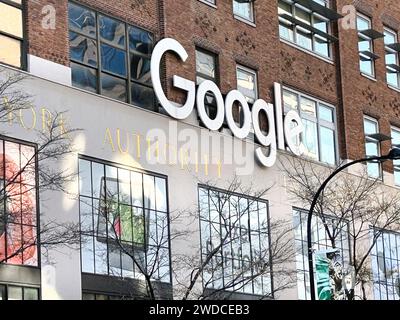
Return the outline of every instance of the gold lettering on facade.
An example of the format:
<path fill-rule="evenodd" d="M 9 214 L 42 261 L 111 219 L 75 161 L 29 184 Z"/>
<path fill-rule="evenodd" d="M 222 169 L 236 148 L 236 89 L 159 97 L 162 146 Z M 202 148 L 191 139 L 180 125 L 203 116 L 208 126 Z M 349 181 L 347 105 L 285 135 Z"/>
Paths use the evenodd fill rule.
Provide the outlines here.
<path fill-rule="evenodd" d="M 105 136 L 103 142 L 103 146 L 107 144 L 109 144 L 111 147 L 113 152 L 115 152 L 115 148 L 111 132 L 110 128 L 107 128 L 105 134 Z"/>
<path fill-rule="evenodd" d="M 118 149 L 122 154 L 126 154 L 129 153 L 129 144 L 130 146 L 129 139 L 130 141 L 128 133 L 126 131 L 126 141 L 125 146 L 126 144 L 125 151 L 122 147 L 121 140 L 121 130 L 119 129 L 117 129 L 117 141 Z"/>
<path fill-rule="evenodd" d="M 31 126 L 27 127 L 25 122 L 24 117 L 23 109 L 20 109 L 19 112 L 19 121 L 22 127 L 27 130 L 29 131 L 35 128 L 36 126 L 36 113 L 32 106 L 28 109 L 31 111 L 32 115 L 32 122 Z M 28 110 L 27 108 L 26 110 Z"/>

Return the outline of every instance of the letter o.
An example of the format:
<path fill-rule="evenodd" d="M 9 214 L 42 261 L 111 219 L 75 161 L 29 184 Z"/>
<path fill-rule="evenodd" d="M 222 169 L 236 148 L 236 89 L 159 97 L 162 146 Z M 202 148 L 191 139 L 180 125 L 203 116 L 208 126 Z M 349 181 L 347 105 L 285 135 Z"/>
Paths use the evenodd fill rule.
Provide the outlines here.
<path fill-rule="evenodd" d="M 202 82 L 199 87 L 197 91 L 197 106 L 199 115 L 201 120 L 207 128 L 214 131 L 218 130 L 222 127 L 224 120 L 224 101 L 221 92 L 216 84 L 209 80 L 205 80 L 207 81 Z M 207 113 L 204 101 L 207 92 L 212 92 L 216 98 L 217 106 L 217 115 L 215 119 L 210 119 Z"/>
<path fill-rule="evenodd" d="M 237 90 L 233 90 L 228 93 L 225 104 L 226 114 L 226 118 L 228 125 L 234 136 L 240 139 L 244 139 L 249 135 L 251 127 L 251 113 L 247 102 L 243 94 Z M 233 103 L 237 101 L 241 104 L 244 117 L 244 123 L 242 127 L 238 127 L 233 117 Z"/>

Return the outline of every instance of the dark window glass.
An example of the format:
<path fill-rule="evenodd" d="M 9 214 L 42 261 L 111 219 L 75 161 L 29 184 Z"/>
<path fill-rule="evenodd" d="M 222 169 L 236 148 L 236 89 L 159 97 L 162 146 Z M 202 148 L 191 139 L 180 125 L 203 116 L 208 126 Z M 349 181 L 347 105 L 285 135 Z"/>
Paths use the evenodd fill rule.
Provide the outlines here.
<path fill-rule="evenodd" d="M 100 33 L 102 40 L 106 40 L 115 45 L 119 46 L 123 48 L 125 47 L 125 24 L 117 21 L 108 17 L 102 16 L 101 15 L 99 19 L 100 29 Z"/>
<path fill-rule="evenodd" d="M 125 102 L 127 97 L 126 94 L 126 80 L 125 80 L 105 74 L 101 74 L 102 90 L 102 94 L 111 98 L 119 100 Z"/>
<path fill-rule="evenodd" d="M 154 39 L 151 33 L 113 18 L 102 15 L 73 3 L 69 3 L 70 55 L 73 85 L 88 91 L 102 94 L 106 96 L 154 111 L 158 111 L 151 82 L 150 65 L 151 54 L 153 49 Z M 99 33 L 96 32 L 97 25 L 98 20 Z M 125 32 L 128 31 L 128 40 Z"/>
<path fill-rule="evenodd" d="M 70 27 L 81 32 L 87 35 L 94 36 L 96 35 L 96 17 L 94 12 L 73 3 L 69 3 L 69 23 Z"/>
<path fill-rule="evenodd" d="M 115 48 L 105 44 L 101 44 L 101 53 L 102 69 L 113 73 L 122 76 L 126 76 L 126 55 L 125 51 Z"/>
<path fill-rule="evenodd" d="M 136 80 L 143 83 L 150 84 L 151 84 L 150 63 L 150 59 L 144 58 L 138 55 L 132 54 L 133 53 L 130 54 L 131 60 L 131 75 L 132 79 Z"/>
<path fill-rule="evenodd" d="M 154 40 L 152 34 L 141 29 L 134 27 L 129 27 L 129 47 L 131 51 L 134 51 L 142 54 L 149 55 L 151 54 Z"/>
<path fill-rule="evenodd" d="M 39 300 L 39 290 L 35 288 L 24 288 L 24 300 Z"/>
<path fill-rule="evenodd" d="M 131 85 L 131 98 L 132 104 L 136 105 L 141 107 L 148 108 L 155 105 L 155 97 L 153 89 L 145 86 L 143 86 L 135 83 Z M 155 107 L 153 107 L 153 110 L 156 111 Z"/>
<path fill-rule="evenodd" d="M 85 90 L 93 92 L 97 92 L 97 83 L 96 70 L 91 68 L 85 67 L 81 65 L 75 63 L 71 63 L 72 73 L 72 82 L 74 86 L 81 88 Z"/>
<path fill-rule="evenodd" d="M 79 62 L 96 67 L 97 67 L 97 63 L 98 59 L 97 56 L 97 49 L 96 42 L 89 38 L 80 35 L 74 32 L 70 31 L 69 36 L 70 34 L 70 59 Z"/>
<path fill-rule="evenodd" d="M 8 300 L 23 300 L 23 288 L 21 287 L 9 286 L 8 289 Z"/>
<path fill-rule="evenodd" d="M 0 300 L 6 300 L 7 296 L 6 298 L 6 286 L 4 285 L 0 285 Z"/>

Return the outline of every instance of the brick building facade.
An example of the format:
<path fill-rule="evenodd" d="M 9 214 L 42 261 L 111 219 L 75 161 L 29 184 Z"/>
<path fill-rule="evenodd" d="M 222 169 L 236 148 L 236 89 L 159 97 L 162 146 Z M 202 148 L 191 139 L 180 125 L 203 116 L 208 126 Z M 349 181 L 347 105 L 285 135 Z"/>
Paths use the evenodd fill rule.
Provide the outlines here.
<path fill-rule="evenodd" d="M 240 89 L 250 106 L 259 98 L 273 104 L 277 101 L 274 83 L 283 87 L 283 106 L 285 115 L 291 108 L 297 110 L 306 121 L 303 139 L 306 157 L 318 166 L 335 166 L 344 162 L 370 156 L 385 155 L 400 143 L 400 6 L 397 0 L 259 0 L 247 2 L 232 0 L 127 0 L 117 1 L 93 0 L 54 0 L 18 1 L 0 0 L 0 16 L 22 11 L 24 32 L 15 34 L 0 22 L 0 62 L 11 70 L 22 70 L 38 81 L 26 85 L 39 97 L 36 104 L 60 104 L 75 114 L 70 117 L 85 128 L 93 128 L 93 135 L 85 138 L 93 147 L 79 147 L 75 161 L 93 167 L 96 159 L 157 173 L 152 178 L 158 180 L 158 173 L 168 177 L 170 212 L 190 203 L 176 196 L 180 182 L 191 190 L 188 197 L 195 202 L 198 196 L 196 182 L 167 166 L 152 167 L 140 153 L 139 134 L 128 147 L 140 154 L 134 160 L 114 155 L 121 149 L 119 132 L 133 123 L 134 129 L 167 128 L 168 118 L 154 96 L 150 74 L 150 57 L 155 45 L 164 38 L 176 39 L 185 49 L 189 57 L 184 63 L 169 52 L 161 64 L 161 80 L 167 98 L 183 105 L 188 96 L 172 84 L 174 74 L 199 84 L 205 79 L 216 82 L 224 97 L 232 90 Z M 86 274 L 69 288 L 66 279 L 59 280 L 64 269 L 41 270 L 38 275 L 20 274 L 32 280 L 7 279 L 8 269 L 0 273 L 0 297 L 10 296 L 9 287 L 29 283 L 40 289 L 42 299 L 74 299 L 116 296 L 126 289 L 121 279 L 110 285 L 114 291 L 107 292 L 108 279 L 102 272 L 99 278 L 88 276 L 79 252 L 69 259 L 57 256 L 60 261 L 74 266 L 67 278 L 75 272 Z M 368 165 L 368 174 L 393 191 L 400 186 L 400 168 L 391 161 L 386 161 L 381 171 L 380 164 Z M 274 194 L 267 200 L 277 205 L 270 214 L 293 216 L 292 207 L 286 196 Z M 274 168 L 266 173 L 258 168 L 253 174 L 246 177 L 247 181 L 283 180 Z M 7 51 L 10 39 L 21 41 L 21 63 L 17 62 Z M 164 298 L 178 297 L 173 280 L 166 281 L 172 286 L 166 286 L 162 283 Z M 287 289 L 280 298 L 295 299 L 308 297 L 296 289 Z M 182 127 L 195 127 L 199 132 L 205 129 L 195 116 L 182 123 Z M 11 138 L 29 141 L 29 134 L 20 129 L 11 132 Z M 185 251 L 180 242 L 165 249 L 180 253 Z M 113 143 L 111 132 L 113 127 L 118 128 L 118 149 Z M 69 205 L 75 213 L 74 219 L 79 221 L 79 204 L 73 202 Z M 253 283 L 250 297 L 259 297 Z M 239 109 L 235 109 L 235 120 L 242 121 Z M 103 126 L 107 128 L 105 138 L 93 143 L 97 136 L 104 137 Z M 225 124 L 222 134 L 232 137 Z M 221 180 L 221 173 L 214 172 L 214 178 Z M 114 150 L 103 150 L 108 142 Z M 261 126 L 267 130 L 266 122 L 262 117 Z M 140 295 L 140 289 L 135 288 L 135 295 Z M 80 119 L 80 112 L 89 113 Z M 234 175 L 228 170 L 227 177 Z M 224 189 L 222 181 L 218 188 Z"/>

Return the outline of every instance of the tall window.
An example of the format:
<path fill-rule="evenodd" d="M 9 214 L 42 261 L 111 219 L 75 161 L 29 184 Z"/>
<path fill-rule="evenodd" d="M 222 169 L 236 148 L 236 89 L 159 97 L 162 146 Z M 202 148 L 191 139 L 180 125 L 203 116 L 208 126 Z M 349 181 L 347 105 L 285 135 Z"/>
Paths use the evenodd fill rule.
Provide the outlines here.
<path fill-rule="evenodd" d="M 360 14 L 357 14 L 357 25 L 359 42 L 358 43 L 359 49 L 360 71 L 364 74 L 374 77 L 375 75 L 375 60 L 377 57 L 374 53 L 373 39 L 369 31 L 372 30 L 371 27 L 372 24 L 370 18 Z"/>
<path fill-rule="evenodd" d="M 314 52 L 324 57 L 331 57 L 329 42 L 337 40 L 330 35 L 330 19 L 336 18 L 336 13 L 330 9 L 327 1 L 318 0 L 313 2 L 305 3 L 306 7 L 289 0 L 279 0 L 278 4 L 279 24 L 280 37 L 285 40 L 292 42 L 303 48 Z"/>
<path fill-rule="evenodd" d="M 367 157 L 372 156 L 380 156 L 380 142 L 374 136 L 379 133 L 379 129 L 378 122 L 376 119 L 370 117 L 364 116 L 364 127 L 365 139 L 366 155 Z M 382 178 L 381 166 L 379 162 L 368 162 L 367 165 L 368 175 L 372 178 Z"/>
<path fill-rule="evenodd" d="M 381 234 L 378 239 L 371 253 L 372 263 L 372 268 L 374 280 L 374 297 L 378 300 L 400 300 L 400 234 L 388 231 L 380 230 Z M 374 230 L 373 232 L 378 232 L 378 230 Z"/>
<path fill-rule="evenodd" d="M 82 252 L 82 272 L 87 273 L 142 279 L 144 271 L 154 279 L 164 282 L 170 282 L 169 235 L 169 228 L 166 178 L 134 171 L 124 168 L 84 159 L 80 159 L 79 166 L 80 194 L 80 209 Z"/>
<path fill-rule="evenodd" d="M 0 284 L 0 300 L 39 300 L 39 289 L 37 288 L 16 286 L 12 285 Z"/>
<path fill-rule="evenodd" d="M 385 38 L 384 36 L 385 50 L 385 57 L 387 77 L 387 83 L 392 86 L 399 88 L 400 86 L 400 77 L 399 79 L 400 71 L 399 58 L 399 54 L 398 50 L 400 49 L 398 41 L 397 33 L 391 29 L 385 28 L 384 32 Z"/>
<path fill-rule="evenodd" d="M 213 53 L 207 51 L 203 49 L 197 48 L 196 51 L 196 84 L 199 85 L 206 80 L 212 81 L 218 85 L 218 79 L 217 56 Z M 216 100 L 213 94 L 207 93 L 205 99 L 205 104 L 207 108 L 208 114 L 213 120 L 216 117 L 217 113 L 217 107 Z"/>
<path fill-rule="evenodd" d="M 3 263 L 15 265 L 38 266 L 37 229 L 36 168 L 36 153 L 34 147 L 0 139 L 0 264 Z"/>
<path fill-rule="evenodd" d="M 337 163 L 338 156 L 337 153 L 337 146 L 336 131 L 337 133 L 335 111 L 334 107 L 313 98 L 288 89 L 283 89 L 283 100 L 285 112 L 289 112 L 290 110 L 294 110 L 298 112 L 303 120 L 303 124 L 305 128 L 302 136 L 303 150 L 303 155 L 312 159 L 333 165 Z"/>
<path fill-rule="evenodd" d="M 22 0 L 0 0 L 0 62 L 14 67 L 21 68 L 25 67 L 24 38 Z"/>
<path fill-rule="evenodd" d="M 257 76 L 256 71 L 246 67 L 237 65 L 237 87 L 240 92 L 245 96 L 248 103 L 252 104 L 257 100 L 258 96 L 257 80 Z"/>
<path fill-rule="evenodd" d="M 72 73 L 72 81 L 74 86 L 112 98 L 148 109 L 156 110 L 155 98 L 151 83 L 150 66 L 150 61 L 154 43 L 153 35 L 144 30 L 70 2 L 69 7 L 69 22 L 70 54 Z"/>
<path fill-rule="evenodd" d="M 233 11 L 234 15 L 238 17 L 246 20 L 252 22 L 254 22 L 254 6 L 253 1 L 246 2 L 235 0 L 233 0 Z"/>
<path fill-rule="evenodd" d="M 391 136 L 393 140 L 392 141 L 392 146 L 396 148 L 400 148 L 400 129 L 398 128 L 392 127 L 391 130 Z M 394 176 L 395 184 L 396 186 L 400 186 L 400 160 L 395 160 L 393 161 L 394 167 Z"/>
<path fill-rule="evenodd" d="M 220 246 L 222 248 L 213 257 L 203 273 L 204 288 L 217 289 L 259 295 L 267 295 L 271 293 L 271 266 L 268 262 L 269 258 L 269 237 L 268 202 L 260 199 L 254 199 L 247 196 L 229 193 L 206 187 L 199 187 L 200 228 L 201 232 L 201 249 L 203 262 L 214 249 Z M 269 265 L 268 269 L 264 265 Z"/>
<path fill-rule="evenodd" d="M 309 283 L 310 285 L 308 262 L 307 229 L 307 222 L 308 212 L 298 209 L 294 209 L 295 246 L 296 250 L 296 259 L 298 291 L 299 299 L 303 300 L 307 300 L 311 299 Z M 340 262 L 342 266 L 348 265 L 350 261 L 350 255 L 348 231 L 348 224 L 333 217 L 327 217 L 324 218 L 331 234 L 338 234 L 335 238 L 335 248 L 340 251 Z M 333 248 L 332 242 L 329 237 L 321 217 L 314 216 L 312 223 L 312 247 L 316 253 Z M 332 232 L 335 227 L 336 233 Z"/>

